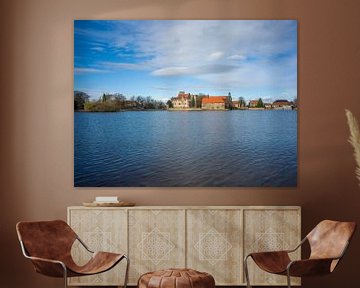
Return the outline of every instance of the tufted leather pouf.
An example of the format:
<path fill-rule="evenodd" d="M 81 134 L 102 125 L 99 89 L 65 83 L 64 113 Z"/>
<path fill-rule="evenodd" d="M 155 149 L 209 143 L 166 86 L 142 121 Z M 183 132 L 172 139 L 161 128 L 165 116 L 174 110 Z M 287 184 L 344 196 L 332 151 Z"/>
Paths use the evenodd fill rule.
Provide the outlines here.
<path fill-rule="evenodd" d="M 145 273 L 141 276 L 138 281 L 138 288 L 215 288 L 215 281 L 212 275 L 204 272 L 200 272 L 195 270 L 189 269 L 168 269 Z"/>

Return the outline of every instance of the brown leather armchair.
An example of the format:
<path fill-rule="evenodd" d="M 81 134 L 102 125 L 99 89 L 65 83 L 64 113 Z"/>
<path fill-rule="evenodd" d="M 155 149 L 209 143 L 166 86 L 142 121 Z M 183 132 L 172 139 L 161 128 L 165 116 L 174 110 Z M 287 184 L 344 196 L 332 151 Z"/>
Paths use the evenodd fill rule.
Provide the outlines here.
<path fill-rule="evenodd" d="M 16 228 L 21 247 L 23 254 L 26 258 L 30 259 L 36 271 L 46 276 L 64 278 L 64 284 L 67 288 L 67 277 L 74 277 L 91 275 L 101 273 L 109 270 L 118 264 L 121 260 L 125 259 L 127 263 L 125 275 L 124 288 L 126 288 L 128 276 L 129 260 L 125 254 L 120 254 L 105 252 L 94 252 L 89 249 L 67 223 L 61 220 L 55 220 L 53 221 L 27 222 L 21 222 L 17 223 Z M 90 260 L 83 266 L 78 266 L 74 261 L 71 255 L 71 249 L 73 244 L 77 239 L 92 256 Z"/>
<path fill-rule="evenodd" d="M 258 266 L 263 270 L 270 273 L 282 275 L 286 275 L 287 279 L 288 287 L 291 288 L 290 276 L 299 277 L 321 275 L 332 273 L 343 256 L 356 229 L 356 223 L 352 222 L 341 222 L 328 220 L 324 220 L 317 225 L 301 242 L 297 247 L 291 250 L 251 253 L 244 258 L 244 269 L 247 287 L 251 287 L 249 277 L 247 263 L 248 258 L 251 257 Z M 309 259 L 305 259 L 292 261 L 288 254 L 295 251 L 307 241 L 309 243 L 311 251 Z"/>

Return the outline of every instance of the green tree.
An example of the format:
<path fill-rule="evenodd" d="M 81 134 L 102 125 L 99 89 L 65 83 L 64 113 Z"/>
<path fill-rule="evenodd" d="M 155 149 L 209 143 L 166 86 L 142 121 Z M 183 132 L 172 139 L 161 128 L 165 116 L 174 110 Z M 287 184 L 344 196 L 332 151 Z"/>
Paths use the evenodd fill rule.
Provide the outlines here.
<path fill-rule="evenodd" d="M 139 104 L 139 106 L 143 108 L 144 107 L 145 99 L 145 98 L 141 96 L 137 96 L 136 99 L 136 100 Z"/>
<path fill-rule="evenodd" d="M 84 110 L 89 112 L 93 112 L 95 111 L 96 103 L 97 102 L 92 101 L 90 102 L 86 102 L 84 105 Z"/>
<path fill-rule="evenodd" d="M 75 111 L 84 110 L 84 107 L 85 103 L 89 101 L 89 95 L 84 92 L 80 91 L 74 91 L 74 109 Z"/>
<path fill-rule="evenodd" d="M 244 97 L 239 97 L 239 101 L 238 99 L 239 103 L 239 107 L 245 107 L 246 105 L 246 103 Z"/>
<path fill-rule="evenodd" d="M 191 102 L 190 107 L 193 108 L 194 108 L 196 103 L 195 100 L 195 96 L 191 96 Z"/>
<path fill-rule="evenodd" d="M 173 108 L 173 104 L 171 100 L 169 100 L 165 103 L 167 104 L 169 108 Z"/>
<path fill-rule="evenodd" d="M 164 102 L 162 101 L 158 101 L 158 105 L 157 109 L 166 109 L 167 108 Z"/>
<path fill-rule="evenodd" d="M 108 94 L 104 93 L 98 100 L 94 100 L 85 102 L 84 107 L 85 111 L 94 112 L 117 112 L 126 109 L 166 109 L 166 104 L 162 101 L 153 99 L 151 96 L 145 97 L 140 96 L 134 97 L 134 96 L 130 98 L 129 105 L 126 97 L 122 94 L 118 93 L 112 94 Z"/>
<path fill-rule="evenodd" d="M 199 93 L 198 97 L 197 95 L 196 106 L 197 108 L 201 108 L 202 106 L 202 99 L 204 98 L 208 98 L 209 96 L 210 95 L 206 95 L 202 93 Z"/>
<path fill-rule="evenodd" d="M 259 98 L 257 103 L 256 108 L 264 108 L 264 104 L 261 98 Z"/>
<path fill-rule="evenodd" d="M 117 93 L 116 92 L 113 96 L 113 101 L 115 106 L 117 110 L 120 110 L 125 108 L 126 97 L 123 94 Z"/>

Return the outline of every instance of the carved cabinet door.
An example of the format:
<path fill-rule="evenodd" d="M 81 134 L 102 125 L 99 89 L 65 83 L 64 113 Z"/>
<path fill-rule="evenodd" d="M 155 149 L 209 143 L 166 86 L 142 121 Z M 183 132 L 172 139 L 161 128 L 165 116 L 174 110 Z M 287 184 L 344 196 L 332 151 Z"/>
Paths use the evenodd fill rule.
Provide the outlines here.
<path fill-rule="evenodd" d="M 193 210 L 189 209 L 187 212 L 187 266 L 200 271 L 205 271 L 213 275 L 217 285 L 238 285 L 242 282 L 242 261 L 243 257 L 242 248 L 242 210 L 223 210 L 219 209 L 213 210 L 206 209 L 202 210 Z"/>
<path fill-rule="evenodd" d="M 252 252 L 272 251 L 281 250 L 286 250 L 294 248 L 299 244 L 301 235 L 300 226 L 300 209 L 248 209 L 244 211 L 244 254 L 246 255 Z M 286 285 L 287 282 L 286 277 L 273 274 L 267 273 L 262 270 L 249 258 L 249 271 L 250 283 L 253 285 Z M 300 249 L 291 256 L 294 259 L 300 259 Z M 294 278 L 290 281 L 295 285 L 299 285 L 301 282 L 299 278 Z"/>
<path fill-rule="evenodd" d="M 69 210 L 68 217 L 68 221 L 70 225 L 88 247 L 94 251 L 104 251 L 118 253 L 127 253 L 127 214 L 125 209 L 95 209 L 81 209 Z M 122 285 L 126 267 L 125 261 L 121 261 L 117 266 L 107 272 L 91 276 L 79 277 L 73 277 L 68 279 L 69 285 L 87 285 L 91 286 Z M 72 248 L 72 255 L 76 263 L 85 264 L 90 258 L 89 252 L 85 250 L 79 242 L 75 242 Z"/>
<path fill-rule="evenodd" d="M 173 209 L 158 209 L 135 209 L 129 211 L 129 256 L 131 260 L 131 266 L 129 280 L 130 284 L 136 284 L 141 274 L 151 271 L 159 270 L 167 268 L 185 268 L 185 210 Z"/>

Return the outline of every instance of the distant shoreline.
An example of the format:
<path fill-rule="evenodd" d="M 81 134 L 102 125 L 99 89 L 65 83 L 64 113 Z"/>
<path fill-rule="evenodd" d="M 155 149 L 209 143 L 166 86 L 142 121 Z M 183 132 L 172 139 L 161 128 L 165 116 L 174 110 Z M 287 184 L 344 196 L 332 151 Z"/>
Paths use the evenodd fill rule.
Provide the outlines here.
<path fill-rule="evenodd" d="M 74 112 L 87 113 L 117 113 L 122 112 L 120 113 L 127 112 L 143 112 L 160 111 L 169 111 L 166 109 L 123 109 L 125 110 L 113 111 L 92 111 L 78 110 L 74 110 Z"/>
<path fill-rule="evenodd" d="M 109 111 L 92 111 L 78 110 L 74 110 L 74 112 L 85 113 L 115 113 L 134 112 L 217 112 L 238 111 L 298 111 L 298 109 L 264 109 L 260 108 L 240 109 L 213 109 L 215 110 L 209 109 L 173 109 L 169 108 L 171 109 L 137 109 L 139 110 L 133 109 L 129 110 Z"/>

